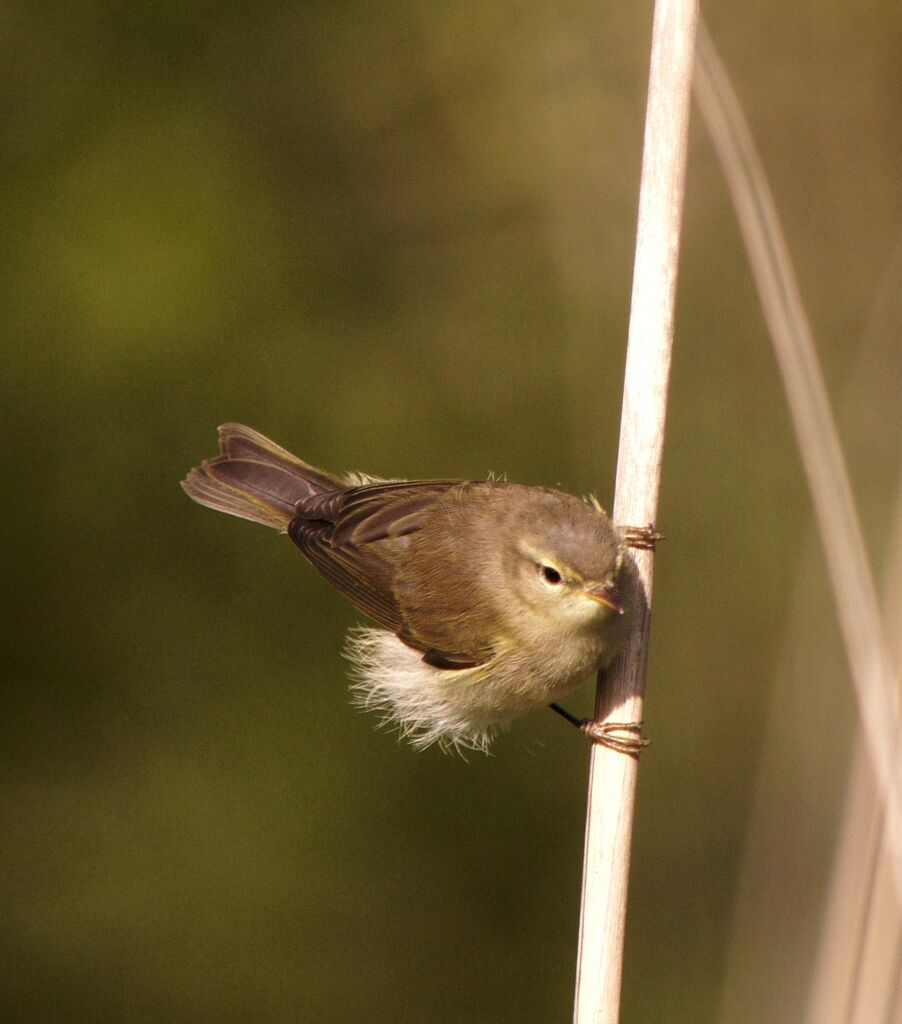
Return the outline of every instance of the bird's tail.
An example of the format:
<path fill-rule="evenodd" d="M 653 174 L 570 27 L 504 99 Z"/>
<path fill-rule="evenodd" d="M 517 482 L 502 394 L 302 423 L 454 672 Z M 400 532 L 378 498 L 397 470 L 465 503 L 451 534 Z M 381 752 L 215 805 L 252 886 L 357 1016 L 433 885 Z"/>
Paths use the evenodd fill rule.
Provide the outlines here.
<path fill-rule="evenodd" d="M 339 478 L 309 465 L 254 430 L 238 424 L 225 424 L 219 428 L 220 456 L 202 462 L 201 466 L 193 469 L 182 483 L 182 488 L 195 502 L 219 511 L 284 531 L 295 516 L 298 502 L 324 491 L 344 486 Z"/>

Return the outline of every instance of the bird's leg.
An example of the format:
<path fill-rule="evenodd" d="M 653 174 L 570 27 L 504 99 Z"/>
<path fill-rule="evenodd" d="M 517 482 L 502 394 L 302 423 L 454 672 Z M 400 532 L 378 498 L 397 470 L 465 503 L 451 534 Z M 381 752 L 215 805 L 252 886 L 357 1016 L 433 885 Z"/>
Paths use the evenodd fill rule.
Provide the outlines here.
<path fill-rule="evenodd" d="M 589 721 L 589 719 L 584 719 L 578 718 L 557 703 L 553 702 L 548 705 L 548 707 L 563 718 L 572 725 L 582 730 Z"/>
<path fill-rule="evenodd" d="M 641 736 L 642 723 L 596 722 L 591 719 L 579 719 L 557 703 L 549 703 L 549 707 L 571 724 L 578 728 L 591 740 L 621 753 L 637 755 L 652 743 Z"/>
<path fill-rule="evenodd" d="M 621 531 L 628 546 L 636 549 L 654 551 L 658 541 L 665 539 L 663 535 L 659 534 L 655 529 L 653 524 L 649 524 L 643 527 L 622 527 Z"/>

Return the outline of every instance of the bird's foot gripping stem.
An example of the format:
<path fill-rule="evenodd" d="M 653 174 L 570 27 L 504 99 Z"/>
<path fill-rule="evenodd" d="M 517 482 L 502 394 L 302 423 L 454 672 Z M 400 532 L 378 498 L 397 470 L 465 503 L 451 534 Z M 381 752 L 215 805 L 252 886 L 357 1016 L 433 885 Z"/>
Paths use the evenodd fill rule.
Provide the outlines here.
<path fill-rule="evenodd" d="M 589 740 L 600 744 L 620 753 L 637 756 L 650 745 L 651 741 L 641 736 L 642 722 L 599 722 L 589 719 L 579 719 L 557 703 L 551 703 L 549 707 L 571 724 L 580 729 Z"/>

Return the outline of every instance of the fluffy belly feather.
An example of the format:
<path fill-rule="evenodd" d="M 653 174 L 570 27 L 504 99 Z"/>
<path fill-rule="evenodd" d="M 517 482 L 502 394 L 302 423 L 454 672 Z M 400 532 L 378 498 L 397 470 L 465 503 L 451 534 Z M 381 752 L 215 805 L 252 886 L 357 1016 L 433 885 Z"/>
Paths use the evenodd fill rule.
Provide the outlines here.
<path fill-rule="evenodd" d="M 595 636 L 567 638 L 553 657 L 536 658 L 522 647 L 500 653 L 484 665 L 462 670 L 439 669 L 425 663 L 421 653 L 407 646 L 388 630 L 360 626 L 349 634 L 344 651 L 352 666 L 352 693 L 356 704 L 381 713 L 383 723 L 397 726 L 402 736 L 419 749 L 436 743 L 443 748 L 487 749 L 497 729 L 514 717 L 563 697 L 581 684 L 604 660 L 605 648 Z"/>

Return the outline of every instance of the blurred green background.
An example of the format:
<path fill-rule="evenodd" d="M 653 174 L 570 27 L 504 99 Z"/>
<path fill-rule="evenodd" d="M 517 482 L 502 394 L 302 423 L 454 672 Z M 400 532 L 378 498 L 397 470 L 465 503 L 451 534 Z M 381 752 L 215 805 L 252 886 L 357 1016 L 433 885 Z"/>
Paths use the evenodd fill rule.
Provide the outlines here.
<path fill-rule="evenodd" d="M 488 758 L 413 752 L 348 705 L 341 636 L 358 618 L 281 537 L 191 505 L 177 486 L 189 467 L 214 452 L 217 423 L 242 420 L 322 466 L 392 476 L 508 476 L 612 499 L 652 5 L 165 3 L 12 4 L 3 13 L 4 356 L 0 400 L 7 425 L 4 646 L 2 870 L 6 889 L 0 987 L 5 1022 L 426 1021 L 494 1024 L 569 1020 L 574 972 L 587 759 L 585 742 L 549 713 L 520 719 Z M 646 727 L 656 744 L 641 764 L 624 997 L 626 1021 L 716 1020 L 722 1011 L 746 821 L 799 574 L 826 590 L 812 518 L 778 378 L 720 175 L 698 117 L 694 117 L 664 484 Z M 844 434 L 875 560 L 885 545 L 900 460 L 899 428 L 884 413 L 900 397 L 896 294 L 899 281 L 899 7 L 890 3 L 708 4 L 706 15 L 762 144 L 837 406 L 854 380 L 865 398 Z M 803 772 L 789 772 L 776 830 L 792 829 L 807 884 L 788 893 L 802 976 L 810 953 L 854 713 L 827 604 L 813 626 L 824 661 L 793 729 L 808 738 Z M 748 985 L 774 985 L 767 962 Z M 590 688 L 570 705 L 589 709 Z"/>

